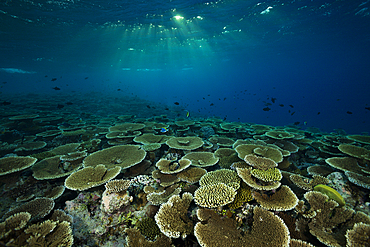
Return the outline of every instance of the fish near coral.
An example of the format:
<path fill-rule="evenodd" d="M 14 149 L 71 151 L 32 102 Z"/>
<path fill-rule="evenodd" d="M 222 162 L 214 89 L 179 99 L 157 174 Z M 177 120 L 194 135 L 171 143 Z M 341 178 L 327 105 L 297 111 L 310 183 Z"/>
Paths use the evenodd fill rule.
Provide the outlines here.
<path fill-rule="evenodd" d="M 341 195 L 334 189 L 328 186 L 321 184 L 314 186 L 314 191 L 317 191 L 322 193 L 326 195 L 331 199 L 335 201 L 339 204 L 340 207 L 345 206 L 345 201 Z"/>

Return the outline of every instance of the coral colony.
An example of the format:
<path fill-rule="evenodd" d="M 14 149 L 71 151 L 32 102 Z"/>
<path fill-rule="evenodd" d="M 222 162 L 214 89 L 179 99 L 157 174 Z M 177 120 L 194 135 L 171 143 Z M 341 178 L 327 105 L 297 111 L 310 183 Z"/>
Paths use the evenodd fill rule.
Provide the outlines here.
<path fill-rule="evenodd" d="M 370 235 L 369 199 L 370 179 L 370 136 L 339 133 L 325 133 L 313 128 L 303 130 L 296 126 L 275 127 L 266 125 L 230 122 L 217 118 L 191 118 L 182 119 L 163 115 L 141 118 L 130 115 L 110 114 L 103 118 L 87 113 L 82 120 L 70 112 L 51 115 L 47 110 L 38 114 L 11 115 L 3 124 L 6 128 L 1 139 L 0 175 L 2 189 L 1 202 L 0 245 L 7 246 L 188 246 L 212 247 L 217 246 L 367 246 Z"/>

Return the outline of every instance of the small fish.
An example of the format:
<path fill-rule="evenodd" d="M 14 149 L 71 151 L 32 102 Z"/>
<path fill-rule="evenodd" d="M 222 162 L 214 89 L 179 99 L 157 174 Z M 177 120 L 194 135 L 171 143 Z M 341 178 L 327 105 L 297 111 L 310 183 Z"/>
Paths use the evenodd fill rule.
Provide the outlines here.
<path fill-rule="evenodd" d="M 84 78 L 85 80 L 89 78 L 90 77 L 86 77 Z"/>
<path fill-rule="evenodd" d="M 121 91 L 121 89 L 117 89 L 117 91 Z"/>
<path fill-rule="evenodd" d="M 347 114 L 354 114 L 350 111 L 347 111 Z"/>
<path fill-rule="evenodd" d="M 190 112 L 188 111 L 187 110 L 186 117 L 188 118 L 190 116 Z"/>
<path fill-rule="evenodd" d="M 211 103 L 210 106 L 213 106 L 215 104 Z"/>
<path fill-rule="evenodd" d="M 170 109 L 166 107 L 165 110 L 169 110 Z"/>
<path fill-rule="evenodd" d="M 264 109 L 263 107 L 263 111 L 270 111 L 272 109 L 268 107 L 265 107 Z"/>
<path fill-rule="evenodd" d="M 292 108 L 294 108 L 294 106 L 292 105 L 288 105 Z"/>
<path fill-rule="evenodd" d="M 51 89 L 57 90 L 61 90 L 59 87 L 55 87 Z"/>
<path fill-rule="evenodd" d="M 365 109 L 370 111 L 370 107 L 365 107 Z"/>
<path fill-rule="evenodd" d="M 5 101 L 4 100 L 1 104 L 5 106 L 8 105 L 12 104 L 10 103 L 12 102 Z"/>
<path fill-rule="evenodd" d="M 56 78 L 52 78 L 51 81 L 56 81 L 58 79 Z"/>
<path fill-rule="evenodd" d="M 322 112 L 318 112 L 317 115 L 320 115 L 321 113 Z"/>
<path fill-rule="evenodd" d="M 72 105 L 74 103 L 70 102 L 66 102 L 66 105 Z"/>
<path fill-rule="evenodd" d="M 291 115 L 292 117 L 295 113 L 295 111 L 291 113 Z"/>
<path fill-rule="evenodd" d="M 150 109 L 151 108 L 148 104 L 146 107 Z"/>
<path fill-rule="evenodd" d="M 165 133 L 168 132 L 168 129 L 164 127 L 162 127 L 160 131 L 161 133 Z"/>
<path fill-rule="evenodd" d="M 8 82 L 5 81 L 3 82 L 2 83 L 2 84 L 6 84 Z"/>
<path fill-rule="evenodd" d="M 60 109 L 64 108 L 64 105 L 60 104 L 59 105 L 58 103 L 57 108 Z"/>
<path fill-rule="evenodd" d="M 284 107 L 284 104 L 279 104 L 280 107 Z"/>
<path fill-rule="evenodd" d="M 175 105 L 179 105 L 179 102 L 174 102 Z"/>
<path fill-rule="evenodd" d="M 301 123 L 299 122 L 294 122 L 294 125 L 299 125 Z"/>
<path fill-rule="evenodd" d="M 271 99 L 272 103 L 275 103 L 276 100 L 277 99 L 272 97 Z"/>

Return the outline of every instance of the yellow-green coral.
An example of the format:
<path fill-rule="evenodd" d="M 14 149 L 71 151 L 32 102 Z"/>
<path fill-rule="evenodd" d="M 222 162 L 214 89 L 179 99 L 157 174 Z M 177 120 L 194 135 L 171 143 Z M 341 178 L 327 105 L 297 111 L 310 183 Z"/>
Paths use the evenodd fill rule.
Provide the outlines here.
<path fill-rule="evenodd" d="M 156 224 L 155 220 L 152 218 L 144 218 L 137 222 L 136 227 L 139 229 L 140 233 L 150 240 L 153 241 L 155 240 L 156 236 L 160 234 L 161 233 L 159 228 Z"/>
<path fill-rule="evenodd" d="M 230 209 L 236 209 L 242 206 L 243 204 L 244 203 L 253 200 L 253 196 L 252 196 L 250 188 L 246 183 L 242 182 L 241 185 L 241 186 L 237 191 L 237 193 L 233 202 L 232 202 L 228 205 Z"/>
<path fill-rule="evenodd" d="M 345 206 L 345 201 L 341 195 L 334 189 L 328 186 L 321 184 L 314 186 L 314 191 L 318 191 L 326 195 L 331 199 L 335 201 L 341 206 Z"/>
<path fill-rule="evenodd" d="M 270 168 L 266 170 L 257 169 L 253 169 L 251 172 L 251 175 L 265 182 L 278 181 L 279 181 L 282 179 L 282 175 L 279 169 L 275 168 Z"/>

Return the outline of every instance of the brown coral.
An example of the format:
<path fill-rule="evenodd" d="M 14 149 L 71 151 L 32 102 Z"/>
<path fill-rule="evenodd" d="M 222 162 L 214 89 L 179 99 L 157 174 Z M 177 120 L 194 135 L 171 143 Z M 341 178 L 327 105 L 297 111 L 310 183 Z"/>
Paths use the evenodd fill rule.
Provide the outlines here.
<path fill-rule="evenodd" d="M 178 195 L 174 195 L 169 199 L 167 203 L 162 204 L 159 210 L 155 216 L 155 220 L 158 226 L 162 233 L 168 237 L 173 238 L 177 238 L 182 237 L 183 239 L 192 232 L 193 228 L 192 222 L 187 216 L 187 211 L 192 200 L 193 200 L 193 196 L 189 193 L 183 193 L 182 198 Z"/>
<path fill-rule="evenodd" d="M 190 167 L 181 172 L 177 174 L 177 177 L 182 181 L 192 184 L 197 183 L 200 179 L 201 177 L 207 173 L 207 170 L 204 169 L 199 167 Z"/>
<path fill-rule="evenodd" d="M 279 169 L 275 168 L 270 168 L 266 170 L 256 169 L 252 169 L 251 171 L 251 175 L 256 178 L 265 182 L 279 181 L 282 179 L 282 175 Z"/>
<path fill-rule="evenodd" d="M 202 186 L 195 191 L 194 196 L 194 200 L 196 204 L 202 207 L 211 208 L 215 208 L 226 205 L 234 201 L 237 191 L 236 193 L 235 189 L 230 187 L 223 183 L 215 183 L 217 184 L 213 184 Z"/>
<path fill-rule="evenodd" d="M 240 178 L 235 171 L 227 169 L 220 169 L 218 170 L 209 172 L 200 178 L 199 183 L 202 186 L 214 184 L 219 183 L 223 183 L 232 188 L 235 190 L 239 189 L 241 180 Z"/>
<path fill-rule="evenodd" d="M 370 144 L 370 136 L 360 135 L 350 135 L 348 136 L 347 137 L 347 138 L 355 141 L 361 143 L 366 144 Z"/>
<path fill-rule="evenodd" d="M 24 232 L 29 235 L 27 242 L 30 246 L 72 246 L 73 240 L 72 230 L 69 222 L 65 221 L 61 222 L 48 220 L 41 223 L 30 225 Z"/>
<path fill-rule="evenodd" d="M 182 159 L 174 161 L 173 160 L 163 159 L 163 158 L 159 160 L 156 164 L 156 166 L 162 173 L 167 174 L 171 174 L 178 173 L 183 170 L 184 170 L 189 167 L 192 163 L 191 160 L 188 159 L 183 157 Z"/>
<path fill-rule="evenodd" d="M 159 170 L 154 170 L 152 173 L 152 177 L 159 180 L 160 185 L 166 187 L 174 184 L 180 181 L 180 179 L 175 175 L 177 174 L 165 174 L 163 173 Z"/>
<path fill-rule="evenodd" d="M 253 211 L 253 225 L 250 233 L 243 233 L 237 229 L 237 223 L 235 220 L 228 218 L 222 218 L 213 211 L 208 209 L 198 209 L 197 214 L 200 221 L 196 225 L 194 229 L 194 234 L 202 247 L 212 247 L 235 246 L 245 247 L 250 246 L 289 246 L 290 238 L 289 231 L 282 219 L 274 214 L 259 207 L 255 207 Z"/>
<path fill-rule="evenodd" d="M 135 165 L 141 162 L 146 156 L 146 152 L 138 145 L 120 145 L 101 150 L 93 153 L 86 157 L 83 161 L 85 167 L 90 166 L 94 167 L 100 164 L 104 165 L 108 168 L 112 168 L 118 166 L 122 168 L 122 169 L 126 169 Z"/>
<path fill-rule="evenodd" d="M 30 157 L 29 156 L 23 157 L 19 156 L 17 157 L 6 157 L 0 158 L 0 176 L 3 175 L 12 173 L 26 169 L 34 165 L 37 160 L 36 158 Z"/>
<path fill-rule="evenodd" d="M 95 167 L 86 167 L 80 170 L 73 173 L 68 177 L 66 179 L 64 184 L 68 189 L 81 191 L 86 190 L 93 187 L 96 187 L 105 183 L 110 180 L 115 178 L 121 171 L 121 167 L 117 166 L 108 170 L 104 165 L 100 164 Z"/>
<path fill-rule="evenodd" d="M 289 176 L 289 177 L 291 181 L 292 182 L 298 187 L 304 190 L 308 190 L 307 191 L 313 190 L 314 187 L 319 184 L 327 184 L 329 183 L 329 179 L 326 178 L 319 175 L 315 175 L 311 176 L 314 178 L 310 179 L 305 177 L 297 174 L 293 174 Z"/>
<path fill-rule="evenodd" d="M 33 173 L 33 177 L 38 180 L 53 179 L 67 176 L 79 169 L 81 166 L 82 168 L 82 163 L 76 162 L 78 163 L 72 162 L 63 162 L 60 158 L 62 157 L 58 155 L 59 156 L 49 157 L 51 158 L 46 158 L 36 163 L 32 168 Z"/>
<path fill-rule="evenodd" d="M 315 191 L 305 192 L 304 196 L 310 205 L 310 209 L 308 213 L 312 218 L 308 224 L 310 232 L 313 235 L 321 242 L 329 246 L 333 246 L 338 247 L 345 246 L 345 242 L 346 242 L 344 234 L 347 230 L 352 228 L 357 223 L 362 222 L 366 224 L 370 224 L 370 217 L 361 212 L 356 212 L 348 207 L 339 207 L 339 204 L 333 200 L 329 200 L 329 196 Z"/>
<path fill-rule="evenodd" d="M 4 216 L 6 218 L 17 213 L 23 212 L 27 212 L 31 214 L 31 220 L 35 220 L 43 217 L 50 213 L 50 212 L 54 207 L 55 204 L 53 200 L 48 198 L 37 198 L 33 200 L 25 203 L 7 212 Z"/>
<path fill-rule="evenodd" d="M 260 192 L 262 193 L 254 192 L 254 197 L 259 204 L 265 209 L 267 210 L 282 211 L 287 211 L 292 209 L 296 207 L 299 201 L 297 197 L 293 191 L 287 186 L 286 185 L 282 185 L 279 190 L 278 190 L 273 194 L 269 197 L 266 193 Z"/>
<path fill-rule="evenodd" d="M 220 159 L 213 154 L 214 153 L 208 152 L 191 152 L 182 157 L 191 160 L 193 166 L 204 167 L 212 166 L 216 164 L 219 160 Z"/>
<path fill-rule="evenodd" d="M 350 182 L 352 182 L 352 183 L 367 189 L 370 189 L 370 177 L 366 175 L 361 175 L 353 172 L 347 171 L 346 170 L 345 174 Z"/>
<path fill-rule="evenodd" d="M 266 158 L 270 158 L 271 159 L 277 163 L 281 162 L 283 160 L 283 156 L 281 152 L 281 151 L 276 148 L 271 147 L 267 146 L 252 144 L 243 144 L 238 146 L 234 149 L 237 151 L 239 158 L 244 159 L 246 155 L 253 154 L 257 154 Z"/>
<path fill-rule="evenodd" d="M 255 189 L 260 190 L 270 190 L 277 189 L 282 184 L 278 181 L 264 182 L 255 178 L 251 175 L 251 172 L 252 168 L 241 168 L 237 167 L 236 170 L 238 175 L 246 184 Z"/>
<path fill-rule="evenodd" d="M 172 244 L 171 238 L 169 238 L 162 234 L 158 236 L 157 237 L 155 241 L 155 242 L 148 240 L 142 235 L 138 229 L 132 228 L 126 228 L 125 232 L 127 233 L 126 242 L 127 240 L 127 246 L 130 247 L 136 247 L 140 246 L 141 247 L 172 247 L 171 242 Z"/>
<path fill-rule="evenodd" d="M 328 164 L 332 167 L 333 167 L 342 171 L 348 171 L 360 174 L 363 174 L 365 170 L 365 172 L 370 172 L 370 169 L 366 167 L 362 167 L 360 166 L 358 161 L 356 158 L 348 157 L 331 157 L 333 158 L 328 158 L 324 161 Z"/>
<path fill-rule="evenodd" d="M 160 205 L 167 202 L 169 198 L 173 196 L 174 195 L 178 195 L 181 193 L 181 189 L 178 184 L 176 184 L 164 189 L 166 190 L 154 191 L 150 192 L 147 196 L 147 200 L 152 204 L 155 205 Z M 146 191 L 149 192 L 147 187 Z"/>
<path fill-rule="evenodd" d="M 347 231 L 346 233 L 347 247 L 352 247 L 367 246 L 369 245 L 370 231 L 370 224 L 366 224 L 361 222 L 359 223 L 355 223 L 353 229 Z"/>
<path fill-rule="evenodd" d="M 271 169 L 269 168 L 274 168 L 278 166 L 276 162 L 273 160 L 269 158 L 261 157 L 251 154 L 245 156 L 244 160 L 247 164 L 259 169 L 264 170 Z"/>
<path fill-rule="evenodd" d="M 289 139 L 294 138 L 295 135 L 291 133 L 285 131 L 271 130 L 273 131 L 269 131 L 265 133 L 265 135 L 271 138 L 280 140 L 281 139 Z"/>
<path fill-rule="evenodd" d="M 237 152 L 233 149 L 229 148 L 219 148 L 215 151 L 214 155 L 220 159 L 219 161 L 219 165 L 223 168 L 230 168 L 231 164 L 235 162 L 241 161 L 241 160 L 238 156 Z"/>
<path fill-rule="evenodd" d="M 204 143 L 200 137 L 197 137 L 189 136 L 187 137 L 174 137 L 166 141 L 166 143 L 170 148 L 184 150 L 194 150 L 202 146 Z"/>
<path fill-rule="evenodd" d="M 112 132 L 125 132 L 129 131 L 131 132 L 143 129 L 145 126 L 145 124 L 139 123 L 127 123 L 129 122 L 117 125 L 110 127 L 109 126 L 109 131 Z"/>
<path fill-rule="evenodd" d="M 342 144 L 338 146 L 338 149 L 342 152 L 350 156 L 362 159 L 370 160 L 370 150 L 368 150 L 362 147 L 355 146 L 355 145 L 346 144 Z"/>
<path fill-rule="evenodd" d="M 109 193 L 113 193 L 113 192 L 117 193 L 118 192 L 122 192 L 127 190 L 131 184 L 131 180 L 119 179 L 114 179 L 116 180 L 111 180 L 106 183 L 105 186 L 107 192 Z"/>

